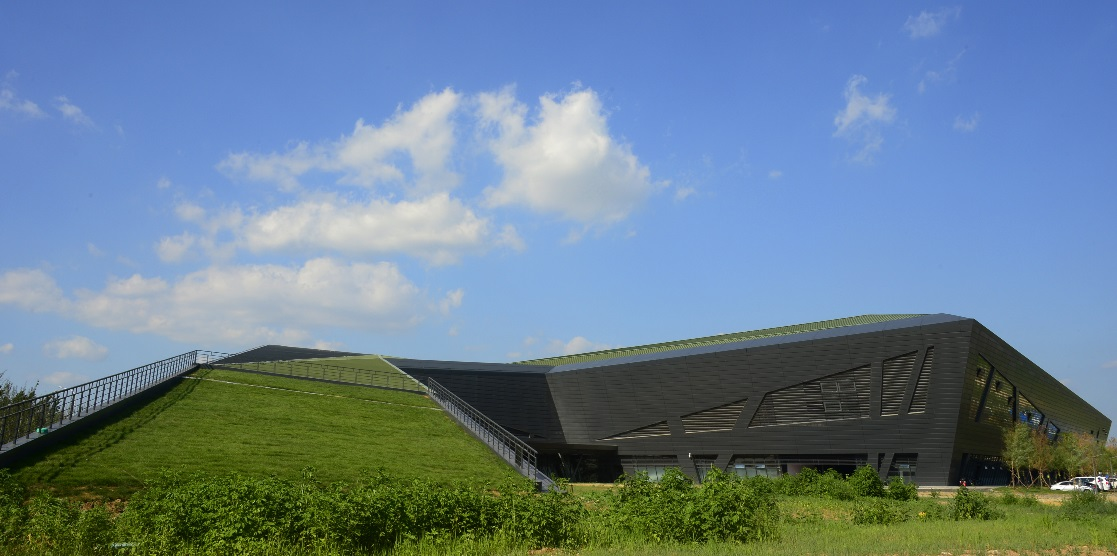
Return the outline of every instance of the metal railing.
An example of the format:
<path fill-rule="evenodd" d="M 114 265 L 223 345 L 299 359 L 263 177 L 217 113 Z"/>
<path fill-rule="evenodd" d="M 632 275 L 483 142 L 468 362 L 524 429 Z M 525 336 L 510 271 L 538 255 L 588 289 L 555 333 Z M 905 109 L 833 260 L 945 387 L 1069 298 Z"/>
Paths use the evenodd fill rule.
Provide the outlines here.
<path fill-rule="evenodd" d="M 10 444 L 31 440 L 49 432 L 56 427 L 66 424 L 133 395 L 165 380 L 185 373 L 206 360 L 206 356 L 195 350 L 183 354 L 82 384 L 5 406 L 0 408 L 0 450 L 11 449 Z"/>
<path fill-rule="evenodd" d="M 374 387 L 425 393 L 426 389 L 421 383 L 381 358 L 382 362 L 390 368 L 377 369 L 357 368 L 300 360 L 223 363 L 219 360 L 231 357 L 231 355 L 217 352 L 202 352 L 213 361 L 206 365 L 212 368 L 220 368 L 232 370 L 244 370 L 300 378 L 305 378 L 347 383 Z"/>
<path fill-rule="evenodd" d="M 431 378 L 427 377 L 427 388 L 430 398 L 437 403 L 453 418 L 523 475 L 536 482 L 544 490 L 551 490 L 554 485 L 553 481 L 537 468 L 537 451 Z"/>

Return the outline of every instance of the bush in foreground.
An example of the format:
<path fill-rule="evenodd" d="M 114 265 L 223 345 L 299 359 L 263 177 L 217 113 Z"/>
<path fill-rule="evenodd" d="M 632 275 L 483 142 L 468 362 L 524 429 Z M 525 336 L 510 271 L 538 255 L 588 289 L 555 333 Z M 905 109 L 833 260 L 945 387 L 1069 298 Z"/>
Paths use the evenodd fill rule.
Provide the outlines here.
<path fill-rule="evenodd" d="M 994 508 L 989 498 L 980 492 L 973 491 L 962 485 L 949 505 L 949 516 L 955 520 L 988 520 L 1000 517 L 1000 513 Z"/>
<path fill-rule="evenodd" d="M 611 494 L 611 507 L 606 517 L 612 525 L 632 535 L 658 542 L 699 542 L 722 541 L 748 542 L 776 538 L 779 519 L 779 512 L 770 481 L 764 478 L 746 479 L 712 470 L 707 474 L 703 483 L 697 487 L 678 469 L 668 468 L 659 482 L 650 481 L 646 473 L 621 476 Z"/>

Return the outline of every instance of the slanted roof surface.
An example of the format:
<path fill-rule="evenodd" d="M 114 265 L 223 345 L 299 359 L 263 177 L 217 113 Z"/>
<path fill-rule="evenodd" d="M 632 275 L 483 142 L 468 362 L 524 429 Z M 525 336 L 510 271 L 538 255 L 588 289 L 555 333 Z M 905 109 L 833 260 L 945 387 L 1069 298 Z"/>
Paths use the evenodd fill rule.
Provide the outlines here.
<path fill-rule="evenodd" d="M 733 343 L 854 326 L 874 324 L 924 316 L 923 314 L 872 314 L 793 325 L 690 339 L 571 355 L 523 361 L 516 363 L 522 365 L 533 365 L 556 366 L 601 361 L 634 356 L 654 354 L 701 347 Z"/>

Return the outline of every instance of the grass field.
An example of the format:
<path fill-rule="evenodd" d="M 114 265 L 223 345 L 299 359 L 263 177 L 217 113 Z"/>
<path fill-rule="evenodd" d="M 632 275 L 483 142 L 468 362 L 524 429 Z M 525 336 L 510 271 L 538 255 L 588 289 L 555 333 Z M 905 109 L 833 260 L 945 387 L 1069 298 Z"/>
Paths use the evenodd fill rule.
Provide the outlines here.
<path fill-rule="evenodd" d="M 230 368 L 236 368 L 294 376 L 409 390 L 421 389 L 417 382 L 378 356 L 356 356 L 297 360 L 293 361 L 260 362 L 224 365 Z"/>
<path fill-rule="evenodd" d="M 588 546 L 575 551 L 580 555 L 696 555 L 703 556 L 741 554 L 764 556 L 791 556 L 805 554 L 836 556 L 855 555 L 980 555 L 1041 554 L 1055 556 L 1075 554 L 1097 556 L 1117 554 L 1117 520 L 1107 516 L 1085 521 L 1063 520 L 1056 506 L 1044 504 L 1036 506 L 997 506 L 1005 514 L 1001 518 L 989 521 L 950 521 L 913 519 L 906 522 L 888 525 L 855 525 L 851 523 L 852 508 L 858 503 L 800 497 L 785 497 L 779 503 L 783 517 L 778 540 L 745 545 L 729 543 L 713 543 L 701 545 L 662 545 L 630 541 L 620 537 L 606 546 Z"/>
<path fill-rule="evenodd" d="M 163 468 L 222 473 L 231 471 L 285 477 L 299 476 L 302 468 L 312 465 L 321 481 L 354 480 L 364 471 L 383 467 L 395 476 L 429 478 L 440 481 L 489 482 L 516 476 L 514 471 L 441 412 L 429 399 L 417 394 L 326 383 L 223 370 L 197 371 L 166 394 L 57 449 L 31 459 L 12 469 L 18 479 L 28 485 L 46 487 L 68 496 L 87 492 L 94 497 L 125 497 L 142 486 L 144 478 Z"/>

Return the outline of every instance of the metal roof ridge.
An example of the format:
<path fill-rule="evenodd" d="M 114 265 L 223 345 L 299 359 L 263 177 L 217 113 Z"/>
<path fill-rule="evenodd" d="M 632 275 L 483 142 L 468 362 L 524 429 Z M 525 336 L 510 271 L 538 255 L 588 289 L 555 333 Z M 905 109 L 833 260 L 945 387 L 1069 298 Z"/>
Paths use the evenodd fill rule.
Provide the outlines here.
<path fill-rule="evenodd" d="M 711 352 L 748 346 L 753 347 L 793 341 L 806 335 L 822 337 L 851 333 L 850 329 L 864 330 L 870 328 L 877 330 L 960 320 L 965 318 L 943 313 L 933 314 L 872 314 L 780 327 L 730 334 L 726 334 L 659 344 L 653 344 L 535 360 L 518 364 L 554 365 L 551 373 L 617 363 L 659 359 L 667 357 Z M 759 333 L 782 329 L 786 332 L 763 334 Z M 843 321 L 847 323 L 813 327 Z M 865 318 L 867 322 L 847 322 Z M 868 317 L 891 317 L 883 319 Z M 726 338 L 721 341 L 714 341 L 718 338 Z M 915 321 L 908 324 L 904 321 Z"/>

